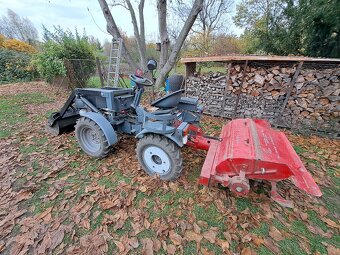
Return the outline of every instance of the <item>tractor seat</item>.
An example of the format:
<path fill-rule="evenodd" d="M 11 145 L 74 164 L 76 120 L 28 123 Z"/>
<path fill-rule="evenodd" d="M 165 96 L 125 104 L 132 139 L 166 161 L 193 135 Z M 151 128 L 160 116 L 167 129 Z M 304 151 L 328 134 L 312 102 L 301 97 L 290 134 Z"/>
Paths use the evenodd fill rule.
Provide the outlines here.
<path fill-rule="evenodd" d="M 181 99 L 181 94 L 186 90 L 182 89 L 181 89 L 159 98 L 151 103 L 151 107 L 152 106 L 162 109 L 167 109 L 177 107 Z"/>

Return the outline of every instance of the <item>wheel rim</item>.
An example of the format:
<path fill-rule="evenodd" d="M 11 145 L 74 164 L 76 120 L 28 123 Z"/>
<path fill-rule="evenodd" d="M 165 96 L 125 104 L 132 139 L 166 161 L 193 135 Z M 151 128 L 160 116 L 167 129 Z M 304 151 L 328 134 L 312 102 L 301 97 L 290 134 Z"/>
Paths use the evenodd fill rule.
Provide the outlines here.
<path fill-rule="evenodd" d="M 170 170 L 171 163 L 170 158 L 166 152 L 160 148 L 156 146 L 148 146 L 144 151 L 143 156 L 144 162 L 147 168 L 151 171 L 155 173 L 160 175 L 164 175 L 168 173 Z"/>
<path fill-rule="evenodd" d="M 85 127 L 80 130 L 80 132 L 79 137 L 84 147 L 84 149 L 93 153 L 97 152 L 100 148 L 100 141 L 99 134 L 93 129 L 89 127 Z"/>

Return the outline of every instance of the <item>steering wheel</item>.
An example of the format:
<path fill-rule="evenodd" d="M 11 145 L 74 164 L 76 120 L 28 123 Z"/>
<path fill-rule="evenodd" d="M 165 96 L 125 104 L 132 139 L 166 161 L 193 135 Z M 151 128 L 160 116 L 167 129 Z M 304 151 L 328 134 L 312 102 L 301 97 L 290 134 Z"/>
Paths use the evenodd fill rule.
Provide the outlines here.
<path fill-rule="evenodd" d="M 129 78 L 138 85 L 147 86 L 152 86 L 153 84 L 153 82 L 149 79 L 139 76 L 132 74 L 131 75 L 130 73 Z"/>

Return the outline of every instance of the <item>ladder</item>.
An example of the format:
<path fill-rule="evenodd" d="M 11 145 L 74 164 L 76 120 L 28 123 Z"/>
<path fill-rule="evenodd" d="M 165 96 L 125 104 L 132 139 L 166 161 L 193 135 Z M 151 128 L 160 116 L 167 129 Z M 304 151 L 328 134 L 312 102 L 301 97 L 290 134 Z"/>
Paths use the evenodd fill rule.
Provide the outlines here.
<path fill-rule="evenodd" d="M 122 49 L 122 40 L 123 39 L 119 38 L 116 40 L 112 40 L 111 49 L 110 53 L 108 70 L 107 81 L 107 87 L 117 87 L 118 79 L 119 81 L 120 68 L 120 64 Z"/>

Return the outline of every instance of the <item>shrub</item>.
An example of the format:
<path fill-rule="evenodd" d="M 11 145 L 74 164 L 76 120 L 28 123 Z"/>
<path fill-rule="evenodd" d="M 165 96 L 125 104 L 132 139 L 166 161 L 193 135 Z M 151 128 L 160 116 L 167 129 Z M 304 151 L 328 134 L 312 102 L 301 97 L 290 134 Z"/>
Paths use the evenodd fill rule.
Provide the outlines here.
<path fill-rule="evenodd" d="M 88 38 L 85 34 L 81 36 L 76 32 L 75 36 L 71 31 L 64 31 L 60 28 L 55 27 L 55 32 L 51 32 L 44 28 L 44 38 L 46 42 L 43 48 L 43 52 L 37 56 L 35 63 L 39 72 L 48 82 L 52 81 L 53 77 L 66 74 L 73 87 L 85 87 L 88 79 L 92 76 L 95 71 L 96 64 L 95 63 L 95 49 L 89 42 Z M 84 59 L 83 61 L 78 59 Z"/>
<path fill-rule="evenodd" d="M 31 57 L 29 54 L 6 49 L 4 48 L 0 48 L 0 83 L 14 82 L 23 81 L 28 81 L 32 80 L 37 76 L 37 72 L 31 64 Z"/>
<path fill-rule="evenodd" d="M 15 50 L 13 51 L 23 52 L 27 53 L 32 54 L 37 52 L 35 48 L 28 44 L 24 42 L 14 39 L 3 39 L 3 41 L 0 46 L 9 50 Z M 1 38 L 0 40 L 1 42 Z"/>
<path fill-rule="evenodd" d="M 66 75 L 66 69 L 64 65 L 64 62 L 61 57 L 63 53 L 63 47 L 60 45 L 56 43 L 52 42 L 47 42 L 43 47 L 43 52 L 36 55 L 34 61 L 33 59 L 33 63 L 36 67 L 39 73 L 46 81 L 51 82 L 55 76 L 62 75 Z"/>
<path fill-rule="evenodd" d="M 3 42 L 5 41 L 6 37 L 4 35 L 0 34 L 0 48 L 3 47 Z"/>

